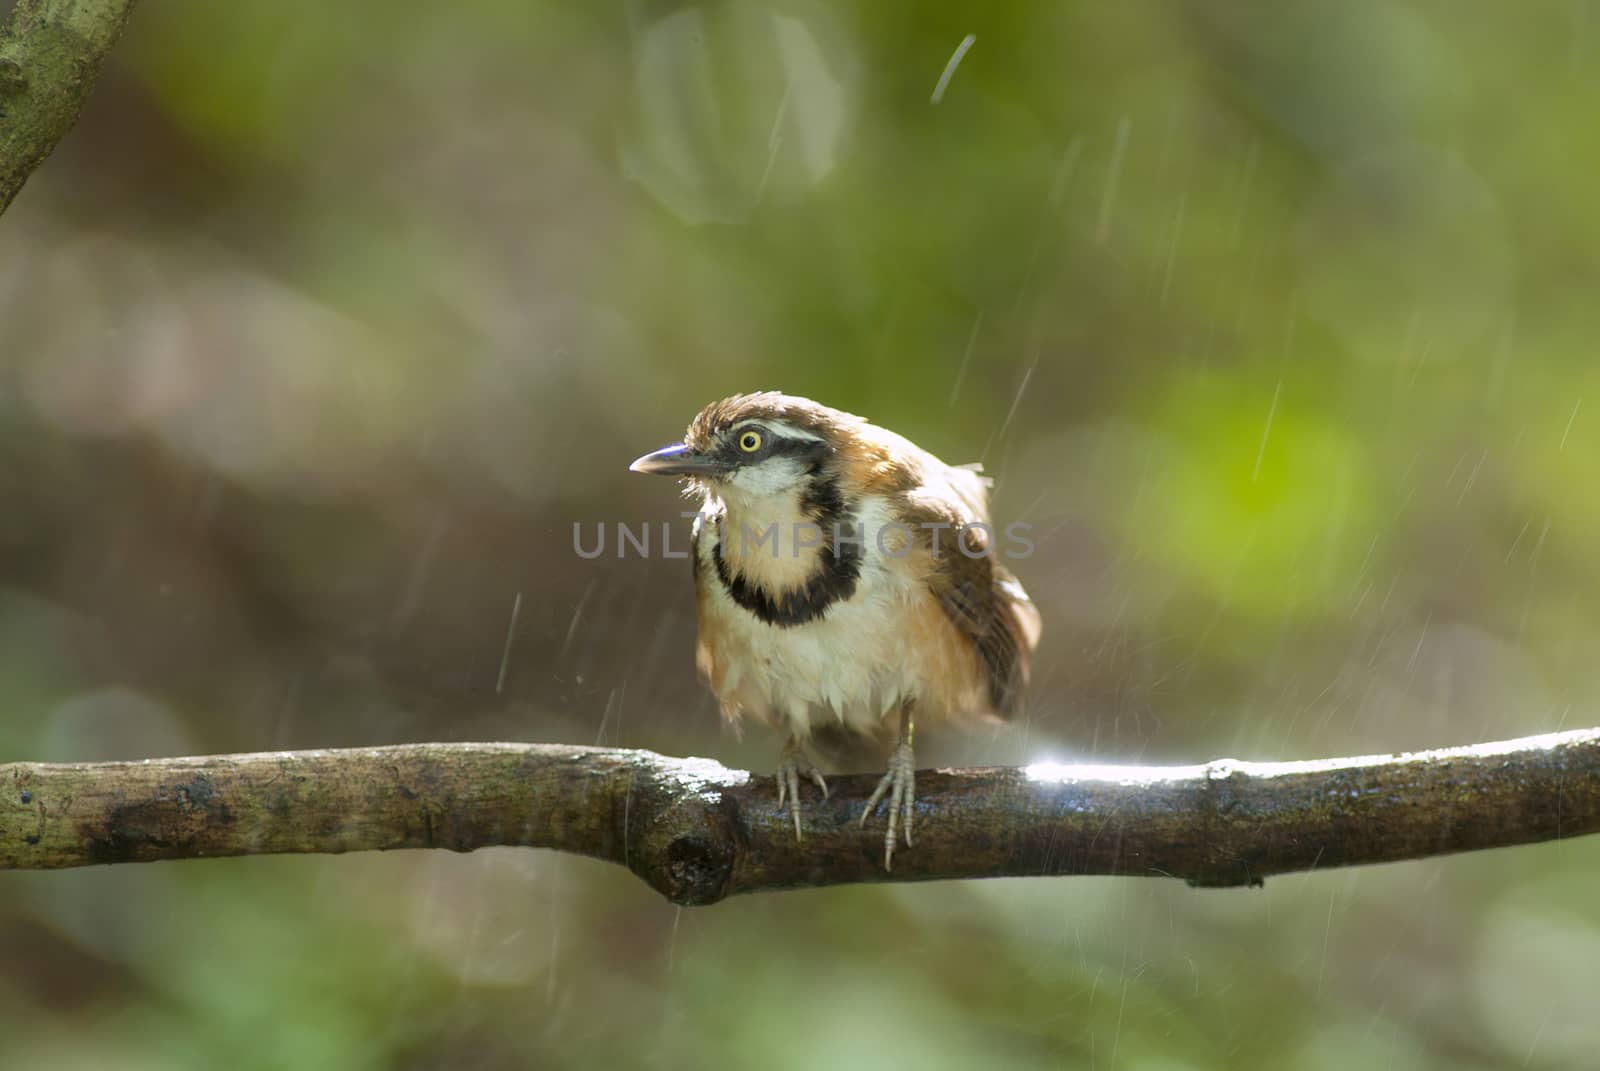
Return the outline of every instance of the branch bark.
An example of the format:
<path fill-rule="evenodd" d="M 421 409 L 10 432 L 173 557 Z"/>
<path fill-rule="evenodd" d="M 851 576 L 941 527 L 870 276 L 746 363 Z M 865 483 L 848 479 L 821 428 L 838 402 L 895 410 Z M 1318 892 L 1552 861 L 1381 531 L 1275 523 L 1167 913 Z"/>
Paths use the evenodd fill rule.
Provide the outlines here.
<path fill-rule="evenodd" d="M 1284 872 L 1409 859 L 1600 833 L 1600 728 L 1414 754 L 1268 764 L 1223 760 L 1191 767 L 1037 765 L 919 772 L 915 847 L 897 852 L 893 874 L 882 871 L 882 824 L 856 825 L 875 776 L 836 777 L 829 801 L 805 796 L 806 838 L 796 845 L 790 820 L 775 809 L 775 782 L 704 759 L 667 758 L 647 751 L 537 744 L 456 743 L 81 764 L 0 764 L 0 869 L 35 869 L 212 856 L 513 845 L 552 848 L 621 863 L 677 904 L 707 904 L 737 893 L 864 882 L 1040 875 L 1162 875 L 1204 886 L 1250 885 Z"/>
<path fill-rule="evenodd" d="M 7 209 L 28 178 L 74 124 L 98 76 L 104 60 L 124 28 L 136 0 L 19 0 L 0 29 L 0 215 Z"/>

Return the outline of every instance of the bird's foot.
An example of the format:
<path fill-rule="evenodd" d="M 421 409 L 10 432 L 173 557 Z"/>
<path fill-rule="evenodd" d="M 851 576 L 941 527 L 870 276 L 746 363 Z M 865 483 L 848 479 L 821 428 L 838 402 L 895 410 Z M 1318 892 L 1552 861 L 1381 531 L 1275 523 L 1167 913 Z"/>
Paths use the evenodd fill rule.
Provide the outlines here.
<path fill-rule="evenodd" d="M 892 857 L 894 852 L 897 819 L 903 815 L 903 830 L 906 847 L 913 846 L 913 811 L 915 788 L 915 765 L 912 747 L 908 742 L 900 742 L 890 757 L 887 770 L 869 800 L 861 817 L 860 824 L 864 825 L 887 792 L 889 798 L 884 848 L 885 871 L 892 870 Z"/>
<path fill-rule="evenodd" d="M 777 772 L 778 798 L 777 805 L 780 813 L 784 808 L 787 799 L 798 844 L 802 839 L 800 808 L 800 780 L 803 775 L 818 787 L 824 799 L 828 799 L 828 787 L 822 775 L 797 741 L 791 740 L 784 747 Z"/>

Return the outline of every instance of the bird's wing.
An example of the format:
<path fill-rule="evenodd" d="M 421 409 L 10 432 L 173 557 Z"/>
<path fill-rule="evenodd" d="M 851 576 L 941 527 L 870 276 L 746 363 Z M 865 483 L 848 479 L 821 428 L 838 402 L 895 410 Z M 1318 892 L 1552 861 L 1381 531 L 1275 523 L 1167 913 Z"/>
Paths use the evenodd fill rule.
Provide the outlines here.
<path fill-rule="evenodd" d="M 974 644 L 987 680 L 989 696 L 994 713 L 1006 718 L 1015 712 L 1028 679 L 1028 661 L 1041 633 L 1040 614 L 1022 587 L 998 558 L 992 530 L 976 527 L 967 530 L 965 553 L 956 544 L 956 530 L 965 524 L 989 521 L 981 498 L 974 504 L 966 494 L 950 496 L 916 491 L 907 494 L 902 513 L 924 551 L 930 552 L 931 571 L 925 580 L 948 620 Z M 952 530 L 942 532 L 936 551 L 933 544 L 935 525 L 950 525 Z M 946 470 L 952 474 L 961 473 L 978 478 L 968 470 Z"/>

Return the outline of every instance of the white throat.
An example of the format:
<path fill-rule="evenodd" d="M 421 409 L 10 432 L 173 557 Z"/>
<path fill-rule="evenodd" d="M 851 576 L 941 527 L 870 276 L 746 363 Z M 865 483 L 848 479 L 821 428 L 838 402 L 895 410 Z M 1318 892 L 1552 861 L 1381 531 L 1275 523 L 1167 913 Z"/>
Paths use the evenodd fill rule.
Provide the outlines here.
<path fill-rule="evenodd" d="M 790 590 L 806 582 L 818 568 L 822 545 L 829 534 L 801 507 L 802 496 L 807 486 L 805 468 L 789 459 L 772 459 L 758 466 L 752 466 L 709 488 L 703 511 L 717 519 L 716 534 L 722 540 L 723 554 L 734 571 L 772 592 Z"/>

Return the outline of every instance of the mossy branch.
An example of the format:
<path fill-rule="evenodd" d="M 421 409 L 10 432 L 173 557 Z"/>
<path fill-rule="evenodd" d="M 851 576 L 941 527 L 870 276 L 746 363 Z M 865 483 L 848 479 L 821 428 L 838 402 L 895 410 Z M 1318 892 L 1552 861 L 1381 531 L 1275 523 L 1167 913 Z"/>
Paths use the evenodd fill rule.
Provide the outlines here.
<path fill-rule="evenodd" d="M 513 845 L 559 849 L 622 863 L 675 903 L 704 905 L 737 893 L 862 882 L 1042 875 L 1161 875 L 1209 886 L 1250 885 L 1284 872 L 1410 859 L 1600 833 L 1600 728 L 1414 754 L 1271 764 L 1222 760 L 1194 767 L 1052 765 L 924 771 L 918 774 L 916 845 L 896 853 L 893 874 L 883 871 L 881 825 L 864 830 L 856 824 L 874 776 L 835 777 L 830 800 L 805 797 L 806 837 L 797 845 L 789 820 L 775 809 L 775 782 L 707 760 L 670 758 L 644 751 L 555 745 L 458 743 L 75 764 L 0 764 L 0 869 L 40 869 L 211 856 Z"/>
<path fill-rule="evenodd" d="M 136 0 L 18 0 L 0 30 L 0 213 L 4 212 L 28 178 L 73 126 L 98 76 L 104 60 L 124 28 Z"/>

